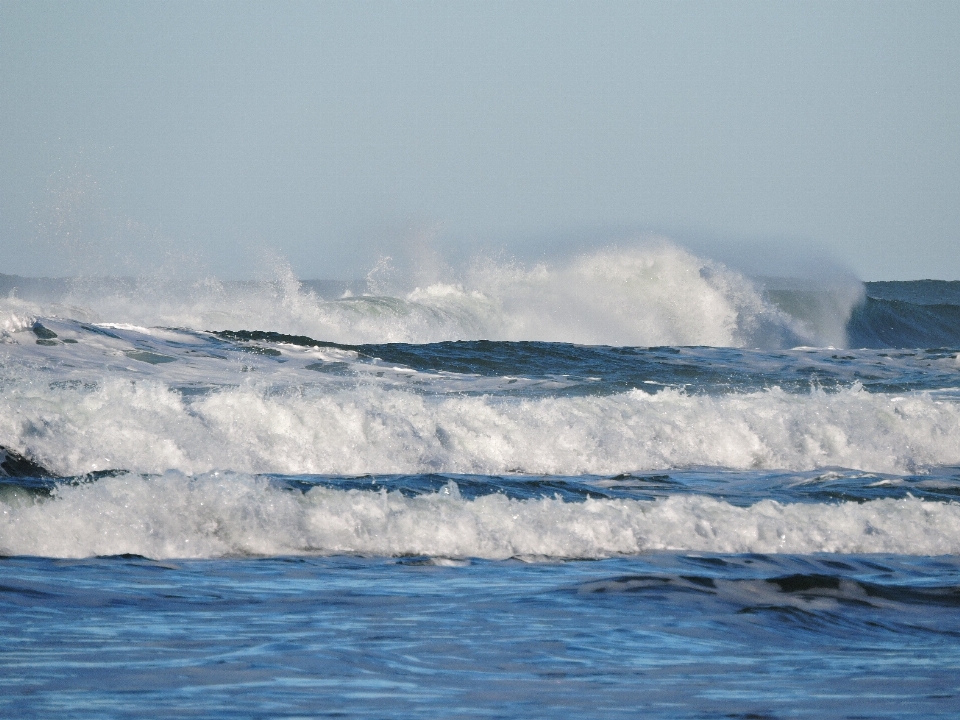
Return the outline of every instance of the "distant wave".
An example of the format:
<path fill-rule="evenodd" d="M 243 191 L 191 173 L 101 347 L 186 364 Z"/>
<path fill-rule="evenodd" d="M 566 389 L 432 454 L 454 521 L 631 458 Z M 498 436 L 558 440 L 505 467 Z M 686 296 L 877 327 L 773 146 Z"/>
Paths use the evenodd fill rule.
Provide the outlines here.
<path fill-rule="evenodd" d="M 266 330 L 349 344 L 399 342 L 424 343 L 448 340 L 527 340 L 627 346 L 679 345 L 788 347 L 800 344 L 843 345 L 843 327 L 853 303 L 844 297 L 835 309 L 840 318 L 795 318 L 765 297 L 760 285 L 726 267 L 665 242 L 649 246 L 588 252 L 558 263 L 531 266 L 477 259 L 465 270 L 406 287 L 379 281 L 372 275 L 368 286 L 330 296 L 332 286 L 301 282 L 288 270 L 280 270 L 276 281 L 232 283 L 218 281 L 134 280 L 17 281 L 7 277 L 0 288 L 18 292 L 0 304 L 8 319 L 0 318 L 0 327 L 26 315 L 70 317 L 79 320 L 212 330 Z"/>
<path fill-rule="evenodd" d="M 0 332 L 15 332 L 39 317 L 58 317 L 84 321 L 213 330 L 271 331 L 343 344 L 424 343 L 457 340 L 539 341 L 618 346 L 693 346 L 783 348 L 801 346 L 875 348 L 960 347 L 960 282 L 925 281 L 861 283 L 851 279 L 821 281 L 747 277 L 719 263 L 699 257 L 666 241 L 638 247 L 614 248 L 581 254 L 557 263 L 533 265 L 477 259 L 466 269 L 412 284 L 385 273 L 388 282 L 373 272 L 364 284 L 298 280 L 289 269 L 279 268 L 273 281 L 225 282 L 211 277 L 197 282 L 178 279 L 28 279 L 0 275 Z"/>
<path fill-rule="evenodd" d="M 848 325 L 848 346 L 870 348 L 917 348 L 960 347 L 960 304 L 920 304 L 897 300 L 868 297 L 862 303 L 855 307 Z"/>

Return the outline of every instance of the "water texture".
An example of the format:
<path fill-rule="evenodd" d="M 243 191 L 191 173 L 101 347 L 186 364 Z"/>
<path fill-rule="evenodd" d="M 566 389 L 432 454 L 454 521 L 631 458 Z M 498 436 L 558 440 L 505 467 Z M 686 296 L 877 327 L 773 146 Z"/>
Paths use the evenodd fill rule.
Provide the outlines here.
<path fill-rule="evenodd" d="M 262 283 L 127 279 L 25 280 L 4 275 L 0 303 L 0 633 L 0 715 L 31 717 L 236 716 L 505 717 L 954 717 L 960 710 L 960 503 L 960 290 L 954 282 L 869 283 L 751 278 L 669 244 L 586 254 L 552 266 L 480 261 L 459 274 L 419 282 L 303 283 L 287 273 Z"/>

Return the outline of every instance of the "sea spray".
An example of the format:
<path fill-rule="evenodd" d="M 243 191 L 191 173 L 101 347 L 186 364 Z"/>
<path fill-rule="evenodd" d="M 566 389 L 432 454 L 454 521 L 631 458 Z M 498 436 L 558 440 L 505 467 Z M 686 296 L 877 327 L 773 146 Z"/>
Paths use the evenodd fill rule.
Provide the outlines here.
<path fill-rule="evenodd" d="M 512 261 L 475 259 L 459 272 L 451 272 L 412 286 L 402 281 L 342 296 L 326 296 L 295 278 L 289 268 L 278 264 L 272 281 L 229 283 L 214 279 L 192 281 L 171 279 L 113 280 L 79 279 L 67 282 L 46 301 L 35 301 L 37 315 L 63 315 L 64 308 L 82 308 L 82 319 L 146 326 L 186 327 L 204 330 L 264 329 L 347 344 L 395 342 L 426 343 L 447 340 L 528 340 L 631 346 L 683 345 L 789 347 L 800 344 L 834 344 L 837 339 L 828 322 L 826 334 L 814 323 L 792 317 L 765 298 L 761 287 L 739 273 L 666 242 L 595 251 L 550 264 L 528 266 Z M 843 324 L 851 308 L 838 306 L 833 324 Z"/>

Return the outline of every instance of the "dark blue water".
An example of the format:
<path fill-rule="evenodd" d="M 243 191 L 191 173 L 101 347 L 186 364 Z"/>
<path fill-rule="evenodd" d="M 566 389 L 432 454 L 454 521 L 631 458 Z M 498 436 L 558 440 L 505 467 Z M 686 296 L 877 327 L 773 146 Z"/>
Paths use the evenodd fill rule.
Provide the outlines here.
<path fill-rule="evenodd" d="M 442 372 L 508 379 L 497 391 L 530 395 L 609 394 L 634 389 L 652 393 L 667 386 L 705 393 L 749 392 L 776 387 L 794 392 L 817 388 L 838 389 L 858 383 L 870 390 L 890 393 L 951 388 L 957 385 L 957 350 L 946 346 L 932 349 L 827 349 L 809 348 L 769 351 L 735 348 L 688 347 L 640 347 L 581 346 L 565 343 L 480 341 L 437 342 L 426 345 L 399 343 L 354 346 L 334 345 L 329 346 L 354 351 L 363 359 L 409 368 L 421 372 Z M 219 332 L 218 338 L 254 343 L 263 340 L 313 347 L 319 343 L 312 338 L 261 332 Z M 309 368 L 328 375 L 355 376 L 358 369 L 345 362 L 317 363 Z M 511 389 L 509 379 L 530 381 Z M 226 343 L 215 348 L 228 353 L 233 347 Z M 486 385 L 474 392 L 486 392 Z"/>

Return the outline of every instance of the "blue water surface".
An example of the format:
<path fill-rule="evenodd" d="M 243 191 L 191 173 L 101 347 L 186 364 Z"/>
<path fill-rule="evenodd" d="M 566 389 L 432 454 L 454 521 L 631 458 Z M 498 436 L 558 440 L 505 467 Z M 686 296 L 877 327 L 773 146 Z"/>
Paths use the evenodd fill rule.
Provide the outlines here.
<path fill-rule="evenodd" d="M 449 562 L 420 558 L 278 558 L 159 562 L 132 556 L 71 561 L 12 557 L 1 561 L 0 611 L 0 714 L 7 717 L 365 717 L 388 718 L 508 717 L 955 717 L 960 708 L 960 565 L 956 557 L 862 556 L 711 556 L 658 554 L 590 562 Z"/>

